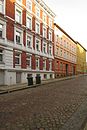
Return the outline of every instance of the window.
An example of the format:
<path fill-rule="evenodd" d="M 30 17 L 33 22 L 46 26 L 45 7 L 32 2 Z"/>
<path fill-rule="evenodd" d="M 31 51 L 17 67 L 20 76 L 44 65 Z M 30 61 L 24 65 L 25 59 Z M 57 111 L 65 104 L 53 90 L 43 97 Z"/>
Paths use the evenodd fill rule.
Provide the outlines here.
<path fill-rule="evenodd" d="M 28 8 L 31 12 L 32 10 L 32 2 L 30 0 L 26 0 L 26 4 L 27 10 Z"/>
<path fill-rule="evenodd" d="M 49 32 L 49 40 L 52 41 L 52 32 Z"/>
<path fill-rule="evenodd" d="M 22 3 L 22 0 L 15 0 L 18 2 Z"/>
<path fill-rule="evenodd" d="M 44 12 L 43 17 L 43 22 L 46 22 L 46 14 Z"/>
<path fill-rule="evenodd" d="M 21 44 L 21 32 L 17 31 L 16 32 L 16 42 L 17 44 Z"/>
<path fill-rule="evenodd" d="M 0 24 L 0 37 L 2 37 L 3 26 L 4 25 Z"/>
<path fill-rule="evenodd" d="M 59 50 L 60 49 L 56 48 L 56 55 L 58 55 Z"/>
<path fill-rule="evenodd" d="M 36 58 L 36 69 L 39 69 L 39 58 Z"/>
<path fill-rule="evenodd" d="M 0 0 L 0 12 L 3 13 L 4 9 L 4 0 Z"/>
<path fill-rule="evenodd" d="M 52 61 L 49 61 L 49 70 L 52 70 Z"/>
<path fill-rule="evenodd" d="M 40 10 L 37 6 L 36 9 L 36 16 L 40 17 Z"/>
<path fill-rule="evenodd" d="M 31 36 L 27 36 L 27 47 L 30 48 L 32 47 L 32 37 Z"/>
<path fill-rule="evenodd" d="M 49 19 L 49 26 L 52 27 L 52 21 L 53 20 Z"/>
<path fill-rule="evenodd" d="M 59 37 L 60 36 L 56 35 L 56 42 L 58 42 Z"/>
<path fill-rule="evenodd" d="M 60 56 L 62 56 L 62 49 L 60 52 Z"/>
<path fill-rule="evenodd" d="M 47 51 L 47 44 L 45 43 L 43 43 L 43 53 L 45 53 L 46 55 Z"/>
<path fill-rule="evenodd" d="M 53 46 L 49 45 L 49 55 L 52 55 L 52 47 Z"/>
<path fill-rule="evenodd" d="M 29 17 L 27 17 L 27 24 L 26 22 L 27 28 L 32 29 L 32 19 Z"/>
<path fill-rule="evenodd" d="M 36 51 L 40 51 L 40 41 L 36 39 Z"/>
<path fill-rule="evenodd" d="M 40 24 L 38 23 L 36 23 L 36 33 L 38 33 L 39 35 L 40 31 Z"/>
<path fill-rule="evenodd" d="M 46 60 L 43 60 L 43 69 L 46 69 Z"/>
<path fill-rule="evenodd" d="M 3 50 L 0 49 L 0 62 L 4 61 L 3 60 Z"/>
<path fill-rule="evenodd" d="M 16 53 L 15 56 L 15 64 L 20 65 L 21 54 L 20 53 Z"/>
<path fill-rule="evenodd" d="M 43 28 L 43 37 L 46 38 L 46 28 Z"/>
<path fill-rule="evenodd" d="M 60 70 L 64 69 L 63 68 L 63 65 L 61 61 L 60 63 Z"/>
<path fill-rule="evenodd" d="M 22 18 L 21 20 L 22 16 L 22 12 L 17 9 L 16 10 L 16 20 L 18 23 L 22 23 Z"/>
<path fill-rule="evenodd" d="M 30 67 L 31 67 L 31 56 L 27 55 L 26 62 L 27 66 Z"/>

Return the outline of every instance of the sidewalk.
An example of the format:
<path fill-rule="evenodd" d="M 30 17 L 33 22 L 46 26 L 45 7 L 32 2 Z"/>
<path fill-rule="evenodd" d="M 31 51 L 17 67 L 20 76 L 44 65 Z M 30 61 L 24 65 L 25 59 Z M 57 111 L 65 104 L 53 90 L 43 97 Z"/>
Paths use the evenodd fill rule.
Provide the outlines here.
<path fill-rule="evenodd" d="M 46 80 L 41 81 L 41 84 L 36 84 L 29 86 L 28 87 L 27 83 L 23 84 L 19 84 L 8 86 L 1 86 L 0 89 L 0 94 L 8 93 L 14 91 L 22 90 L 25 89 L 32 88 L 46 84 L 53 83 L 51 82 L 56 82 L 66 80 L 75 78 L 79 76 L 83 76 L 81 75 L 75 75 L 73 76 L 65 77 L 56 79 L 52 79 Z"/>

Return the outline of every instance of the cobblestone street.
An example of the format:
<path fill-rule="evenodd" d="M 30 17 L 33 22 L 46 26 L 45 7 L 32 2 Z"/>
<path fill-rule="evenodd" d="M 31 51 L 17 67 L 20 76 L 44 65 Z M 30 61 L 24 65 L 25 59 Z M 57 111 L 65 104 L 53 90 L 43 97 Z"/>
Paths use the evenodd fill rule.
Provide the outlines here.
<path fill-rule="evenodd" d="M 77 112 L 81 105 L 86 102 L 87 96 L 87 76 L 82 76 L 84 77 L 77 77 L 74 79 L 56 82 L 45 85 L 40 86 L 36 88 L 32 88 L 24 90 L 14 92 L 6 94 L 0 95 L 0 130 L 60 130 L 66 122 L 68 122 L 70 118 L 74 115 L 75 112 Z"/>

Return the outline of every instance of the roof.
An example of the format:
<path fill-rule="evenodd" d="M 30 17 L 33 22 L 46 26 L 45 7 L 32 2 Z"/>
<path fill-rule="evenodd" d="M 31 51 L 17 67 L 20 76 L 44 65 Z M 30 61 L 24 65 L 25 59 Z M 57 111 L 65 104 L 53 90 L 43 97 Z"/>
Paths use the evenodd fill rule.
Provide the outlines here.
<path fill-rule="evenodd" d="M 86 52 L 87 50 L 77 41 L 76 41 L 78 45 L 79 44 Z"/>

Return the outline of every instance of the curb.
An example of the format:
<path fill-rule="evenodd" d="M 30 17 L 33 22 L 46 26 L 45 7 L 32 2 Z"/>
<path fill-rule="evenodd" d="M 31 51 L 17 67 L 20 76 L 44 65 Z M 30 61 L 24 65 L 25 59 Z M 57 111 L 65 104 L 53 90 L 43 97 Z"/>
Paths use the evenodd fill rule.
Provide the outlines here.
<path fill-rule="evenodd" d="M 21 84 L 20 87 L 9 88 L 5 90 L 0 90 L 0 95 L 3 94 L 4 94 L 16 91 L 27 89 L 30 88 L 28 89 L 33 88 L 35 88 L 39 86 L 48 84 L 61 81 L 73 79 L 77 77 L 80 77 L 84 75 L 79 75 L 77 76 L 76 74 L 75 76 L 67 77 L 58 79 L 54 79 L 50 81 L 45 81 L 40 84 L 35 84 L 30 86 L 26 86 L 26 85 L 21 87 Z"/>

